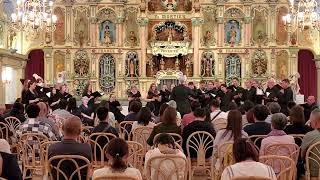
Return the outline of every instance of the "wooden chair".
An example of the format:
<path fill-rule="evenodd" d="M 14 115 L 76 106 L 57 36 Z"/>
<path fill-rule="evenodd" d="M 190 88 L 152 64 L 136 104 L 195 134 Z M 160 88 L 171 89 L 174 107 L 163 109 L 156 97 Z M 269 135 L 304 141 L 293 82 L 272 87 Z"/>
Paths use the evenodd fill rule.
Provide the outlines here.
<path fill-rule="evenodd" d="M 222 129 L 225 129 L 227 125 L 227 119 L 223 118 L 218 118 L 212 121 L 214 127 L 216 131 L 217 132 Z"/>
<path fill-rule="evenodd" d="M 231 179 L 232 180 L 273 180 L 270 178 L 265 177 L 251 176 L 244 176 L 240 177 L 236 177 Z"/>
<path fill-rule="evenodd" d="M 294 137 L 295 141 L 295 143 L 299 146 L 301 146 L 302 141 L 305 135 L 303 134 L 288 134 Z"/>
<path fill-rule="evenodd" d="M 0 122 L 0 139 L 4 139 L 8 141 L 9 143 L 9 129 L 7 125 L 8 124 L 6 124 L 2 122 Z"/>
<path fill-rule="evenodd" d="M 223 171 L 226 167 L 235 163 L 234 161 L 233 154 L 233 146 L 234 142 L 233 141 L 229 141 L 222 144 L 218 147 L 217 160 L 218 160 L 215 165 L 215 175 L 218 180 L 220 178 Z"/>
<path fill-rule="evenodd" d="M 134 121 L 122 121 L 119 125 L 119 135 L 121 139 L 122 137 L 122 139 L 130 141 L 132 138 L 132 126 Z"/>
<path fill-rule="evenodd" d="M 259 159 L 260 162 L 270 166 L 271 167 L 272 167 L 276 174 L 278 180 L 292 180 L 294 179 L 293 176 L 295 168 L 296 168 L 295 163 L 291 158 L 283 156 L 269 155 L 267 156 L 260 156 Z"/>
<path fill-rule="evenodd" d="M 260 149 L 261 143 L 262 140 L 266 137 L 268 136 L 266 135 L 251 135 L 253 136 L 249 136 L 249 138 L 258 149 Z"/>
<path fill-rule="evenodd" d="M 171 135 L 174 139 L 176 143 L 178 143 L 181 147 L 182 145 L 182 141 L 183 143 L 181 135 L 174 133 L 165 133 Z M 155 136 L 153 140 L 153 144 L 155 144 L 155 141 L 160 134 L 159 134 L 155 135 Z"/>
<path fill-rule="evenodd" d="M 78 155 L 56 155 L 58 156 L 51 157 L 49 160 L 49 173 L 52 178 L 52 179 L 61 180 L 71 180 L 76 179 L 89 180 L 89 173 L 91 166 L 90 161 L 86 158 L 82 156 Z"/>
<path fill-rule="evenodd" d="M 298 145 L 294 144 L 274 144 L 267 146 L 264 150 L 264 155 L 272 155 L 285 156 L 290 157 L 296 164 L 299 156 L 300 148 Z M 281 153 L 284 152 L 289 152 L 285 154 L 283 154 Z"/>
<path fill-rule="evenodd" d="M 117 137 L 113 134 L 109 133 L 93 133 L 89 136 L 88 141 L 88 142 L 91 146 L 92 150 L 92 165 L 94 169 L 101 168 L 105 166 L 105 149 L 108 143 L 112 139 Z"/>
<path fill-rule="evenodd" d="M 167 154 L 165 155 L 157 156 L 150 159 L 146 163 L 146 176 L 148 180 L 169 180 L 173 179 L 182 180 L 186 180 L 187 178 L 188 165 L 186 157 L 182 157 L 174 154 Z"/>
<path fill-rule="evenodd" d="M 19 119 L 15 117 L 10 116 L 10 117 L 5 118 L 5 121 L 10 131 L 12 131 L 14 134 L 16 130 L 18 130 L 21 123 Z"/>
<path fill-rule="evenodd" d="M 103 176 L 95 177 L 94 176 L 93 180 L 138 180 L 138 178 L 122 174 L 123 173 L 111 173 L 113 174 Z"/>
<path fill-rule="evenodd" d="M 48 176 L 49 172 L 49 168 L 48 164 L 49 166 L 48 159 L 48 150 L 51 145 L 56 143 L 60 141 L 46 141 L 48 142 L 43 142 L 40 146 L 41 157 L 40 155 L 41 160 L 44 164 L 43 168 L 44 176 Z"/>
<path fill-rule="evenodd" d="M 31 178 L 33 175 L 34 171 L 41 172 L 42 172 L 44 166 L 44 162 L 42 161 L 41 160 L 41 144 L 48 141 L 48 137 L 42 134 L 38 133 L 26 133 L 22 135 L 20 139 L 19 145 L 21 149 L 20 150 L 22 153 L 22 167 L 23 179 L 27 179 L 26 175 L 28 170 L 32 171 L 31 172 Z"/>
<path fill-rule="evenodd" d="M 128 163 L 132 166 L 140 170 L 141 173 L 143 170 L 144 156 L 144 154 L 145 156 L 143 147 L 140 143 L 132 141 L 127 141 L 129 149 L 129 152 Z"/>
<path fill-rule="evenodd" d="M 153 129 L 153 127 L 148 127 L 144 126 L 146 127 L 139 127 L 135 129 L 134 130 L 132 133 L 133 137 L 133 141 L 140 143 L 143 147 L 144 149 L 144 153 L 146 153 L 150 147 L 147 143 L 147 139 L 148 139 Z"/>
<path fill-rule="evenodd" d="M 214 138 L 210 133 L 203 131 L 199 131 L 192 133 L 188 138 L 186 144 L 188 165 L 189 171 L 189 180 L 193 179 L 193 175 L 196 170 L 204 170 L 205 172 L 209 172 L 210 178 L 211 179 L 213 178 L 214 170 L 212 158 L 213 158 L 213 147 Z M 195 161 L 192 161 L 191 156 L 191 151 L 196 151 L 197 153 L 197 157 Z M 212 152 L 208 152 L 210 153 L 210 159 L 206 159 L 206 155 L 209 150 L 212 150 Z"/>
<path fill-rule="evenodd" d="M 90 126 L 83 126 L 81 132 L 81 133 L 79 137 L 78 141 L 82 143 L 86 143 L 87 142 L 92 130 L 94 127 Z"/>
<path fill-rule="evenodd" d="M 312 177 L 311 176 L 311 171 L 310 166 L 311 164 L 316 167 L 317 167 L 318 173 L 318 177 L 315 178 L 318 178 L 319 180 L 320 174 L 320 141 L 318 141 L 318 142 L 314 144 L 309 147 L 306 153 L 306 158 L 305 156 L 306 161 L 306 165 L 305 163 L 306 169 L 306 180 L 310 180 L 311 179 L 315 177 Z"/>

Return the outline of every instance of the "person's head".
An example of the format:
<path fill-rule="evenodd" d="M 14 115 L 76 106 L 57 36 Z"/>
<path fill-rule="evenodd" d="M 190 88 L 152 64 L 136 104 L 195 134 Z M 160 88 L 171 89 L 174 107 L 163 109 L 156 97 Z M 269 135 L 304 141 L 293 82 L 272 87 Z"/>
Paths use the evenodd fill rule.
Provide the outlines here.
<path fill-rule="evenodd" d="M 138 90 L 136 86 L 134 85 L 132 85 L 130 89 L 130 90 L 132 93 L 136 93 Z"/>
<path fill-rule="evenodd" d="M 219 88 L 220 88 L 221 84 L 222 83 L 218 80 L 220 79 L 215 79 L 214 83 L 214 87 Z"/>
<path fill-rule="evenodd" d="M 246 118 L 249 124 L 250 122 L 251 124 L 255 123 L 254 114 L 254 109 L 253 108 L 251 109 L 250 110 L 246 112 Z"/>
<path fill-rule="evenodd" d="M 164 84 L 163 83 L 162 88 L 163 91 L 168 90 L 168 88 L 166 84 Z"/>
<path fill-rule="evenodd" d="M 236 86 L 237 88 L 239 85 L 239 79 L 237 78 L 233 78 L 232 81 L 232 85 Z"/>
<path fill-rule="evenodd" d="M 212 89 L 214 88 L 214 84 L 213 81 L 208 81 L 207 85 L 207 89 L 211 90 Z"/>
<path fill-rule="evenodd" d="M 268 110 L 267 106 L 263 105 L 256 105 L 254 108 L 253 113 L 254 111 L 254 118 L 256 122 L 259 121 L 265 121 L 266 117 L 267 118 L 269 114 L 269 108 Z"/>
<path fill-rule="evenodd" d="M 90 93 L 92 92 L 92 86 L 90 80 L 86 85 L 83 91 L 83 95 L 87 95 L 85 94 Z"/>
<path fill-rule="evenodd" d="M 163 114 L 166 108 L 170 106 L 166 103 L 164 103 L 160 106 L 159 111 L 159 116 L 161 117 Z"/>
<path fill-rule="evenodd" d="M 75 109 L 77 108 L 77 106 L 76 99 L 72 97 L 73 98 L 69 98 L 67 108 L 69 112 L 70 110 L 70 112 Z"/>
<path fill-rule="evenodd" d="M 24 108 L 23 104 L 19 102 L 15 102 L 13 105 L 12 109 L 13 109 L 17 112 L 18 110 L 19 113 L 23 113 L 24 112 Z"/>
<path fill-rule="evenodd" d="M 228 105 L 228 109 L 229 111 L 232 110 L 237 110 L 238 108 L 237 104 L 234 102 L 230 102 Z"/>
<path fill-rule="evenodd" d="M 245 83 L 245 87 L 248 89 L 250 89 L 252 85 L 251 80 L 246 80 Z"/>
<path fill-rule="evenodd" d="M 33 79 L 29 81 L 28 84 L 28 88 L 33 91 L 34 89 L 35 91 L 36 85 L 36 81 Z"/>
<path fill-rule="evenodd" d="M 281 109 L 280 105 L 276 102 L 272 102 L 268 104 L 268 109 L 269 109 L 271 114 L 273 114 L 280 113 Z"/>
<path fill-rule="evenodd" d="M 184 76 L 181 76 L 177 79 L 179 80 L 179 84 L 183 85 L 185 83 L 186 79 Z"/>
<path fill-rule="evenodd" d="M 203 80 L 202 79 L 199 83 L 199 88 L 201 89 L 205 89 L 206 86 L 206 82 Z"/>
<path fill-rule="evenodd" d="M 188 82 L 188 87 L 193 90 L 194 88 L 195 90 L 195 86 L 193 82 L 191 81 L 192 82 Z"/>
<path fill-rule="evenodd" d="M 235 110 L 230 110 L 227 117 L 227 125 L 226 130 L 228 130 L 232 132 L 232 136 L 234 137 L 234 141 L 235 140 L 241 137 L 242 123 L 242 116 L 240 112 L 241 111 Z"/>
<path fill-rule="evenodd" d="M 169 106 L 169 107 L 166 108 L 162 116 L 161 117 L 161 121 L 165 124 L 176 124 L 176 122 L 177 112 L 175 108 Z"/>
<path fill-rule="evenodd" d="M 39 106 L 35 104 L 29 104 L 27 107 L 26 112 L 28 116 L 28 118 L 37 118 L 39 116 L 40 110 Z"/>
<path fill-rule="evenodd" d="M 273 129 L 278 130 L 284 130 L 285 126 L 286 128 L 287 123 L 287 119 L 286 115 L 285 115 L 282 113 L 275 113 L 277 114 L 273 114 L 271 120 L 271 124 Z"/>
<path fill-rule="evenodd" d="M 284 89 L 286 89 L 290 86 L 290 82 L 289 79 L 283 79 L 281 83 L 281 87 Z"/>
<path fill-rule="evenodd" d="M 109 101 L 111 102 L 116 101 L 116 95 L 114 94 L 110 94 Z"/>
<path fill-rule="evenodd" d="M 275 79 L 272 78 L 268 80 L 267 83 L 267 87 L 271 89 L 272 88 L 275 86 Z"/>
<path fill-rule="evenodd" d="M 190 107 L 191 105 L 191 109 L 193 113 L 195 110 L 196 109 L 201 107 L 201 104 L 197 101 L 192 101 Z"/>
<path fill-rule="evenodd" d="M 292 107 L 290 111 L 290 115 L 289 113 L 291 123 L 297 125 L 303 126 L 305 123 L 304 108 L 299 105 L 295 105 L 297 106 Z"/>
<path fill-rule="evenodd" d="M 155 83 L 151 83 L 150 88 L 149 86 L 149 91 L 152 92 L 156 91 L 157 87 Z"/>
<path fill-rule="evenodd" d="M 86 106 L 88 105 L 89 99 L 87 96 L 84 96 L 84 98 L 83 96 L 81 100 L 83 105 Z"/>
<path fill-rule="evenodd" d="M 40 109 L 39 116 L 37 117 L 47 117 L 49 109 L 48 111 L 48 107 L 46 103 L 42 102 L 38 102 L 37 105 L 38 105 Z"/>
<path fill-rule="evenodd" d="M 236 163 L 242 162 L 248 160 L 252 160 L 258 162 L 259 162 L 259 154 L 255 146 L 250 139 L 244 138 L 240 138 L 236 140 L 235 139 L 233 146 L 233 156 L 235 160 Z"/>
<path fill-rule="evenodd" d="M 220 108 L 220 103 L 217 99 L 213 99 L 210 103 L 210 109 L 212 112 Z"/>
<path fill-rule="evenodd" d="M 227 93 L 228 91 L 226 84 L 221 84 L 220 89 L 223 91 L 221 92 Z"/>
<path fill-rule="evenodd" d="M 108 117 L 108 112 L 109 112 L 108 108 L 104 106 L 100 106 L 96 111 L 97 116 L 100 121 L 107 121 Z"/>
<path fill-rule="evenodd" d="M 143 124 L 144 126 L 148 125 L 151 120 L 152 116 L 151 110 L 147 107 L 142 107 L 138 113 L 137 116 L 137 118 L 136 118 L 138 122 L 138 124 Z"/>
<path fill-rule="evenodd" d="M 125 171 L 126 167 L 127 169 L 127 165 L 126 163 L 128 159 L 129 153 L 129 149 L 128 145 L 126 141 L 120 138 L 114 138 L 107 144 L 106 151 L 106 156 L 109 160 L 111 164 L 111 169 L 115 171 L 121 171 L 119 172 Z"/>
<path fill-rule="evenodd" d="M 307 100 L 307 104 L 311 105 L 315 103 L 316 101 L 316 100 L 315 96 L 308 96 Z"/>
<path fill-rule="evenodd" d="M 81 121 L 79 117 L 75 116 L 71 116 L 64 120 L 62 127 L 63 133 L 64 134 L 64 138 L 72 139 L 76 140 L 79 136 L 81 132 Z"/>
<path fill-rule="evenodd" d="M 29 79 L 25 79 L 23 83 L 23 90 L 27 90 L 28 89 Z"/>
<path fill-rule="evenodd" d="M 311 113 L 310 115 L 311 127 L 314 129 L 320 129 L 320 109 L 316 108 L 318 109 L 314 109 Z"/>
<path fill-rule="evenodd" d="M 64 99 L 61 99 L 59 103 L 59 109 L 61 109 L 66 110 L 66 109 L 68 105 L 68 101 Z"/>
<path fill-rule="evenodd" d="M 252 80 L 251 83 L 253 87 L 258 88 L 259 86 L 259 82 L 256 80 Z"/>
<path fill-rule="evenodd" d="M 288 107 L 289 111 L 292 107 L 296 106 L 296 103 L 293 101 L 289 101 L 288 103 Z"/>
<path fill-rule="evenodd" d="M 243 105 L 243 108 L 245 112 L 247 112 L 254 107 L 254 103 L 252 101 L 248 100 L 246 100 Z"/>
<path fill-rule="evenodd" d="M 130 112 L 137 113 L 139 112 L 142 107 L 142 106 L 141 102 L 137 101 L 132 101 L 130 104 Z"/>
<path fill-rule="evenodd" d="M 194 112 L 194 115 L 197 121 L 198 120 L 204 121 L 206 118 L 206 109 L 204 108 L 199 108 L 201 107 L 197 108 Z"/>
<path fill-rule="evenodd" d="M 67 91 L 67 87 L 66 84 L 64 84 L 60 86 L 60 93 L 63 93 Z"/>
<path fill-rule="evenodd" d="M 174 85 L 176 84 L 171 84 L 170 87 L 171 92 L 174 88 L 176 86 Z"/>
<path fill-rule="evenodd" d="M 174 138 L 170 135 L 166 133 L 162 133 L 158 135 L 155 140 L 154 145 L 156 147 L 160 149 L 162 149 L 169 148 L 174 149 L 176 148 L 175 143 L 175 142 Z"/>
<path fill-rule="evenodd" d="M 166 103 L 171 107 L 175 108 L 176 109 L 177 108 L 177 104 L 176 101 L 172 100 L 171 100 L 168 102 Z"/>

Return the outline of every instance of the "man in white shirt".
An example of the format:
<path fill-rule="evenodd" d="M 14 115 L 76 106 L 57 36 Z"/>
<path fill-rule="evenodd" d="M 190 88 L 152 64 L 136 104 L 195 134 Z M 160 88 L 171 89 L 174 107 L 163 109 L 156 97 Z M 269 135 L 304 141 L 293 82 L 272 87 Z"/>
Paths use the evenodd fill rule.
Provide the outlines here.
<path fill-rule="evenodd" d="M 227 119 L 227 113 L 222 111 L 221 109 L 220 111 L 220 102 L 217 100 L 215 99 L 211 101 L 210 106 L 211 114 L 210 112 L 210 117 L 211 121 L 214 121 L 216 119 Z"/>

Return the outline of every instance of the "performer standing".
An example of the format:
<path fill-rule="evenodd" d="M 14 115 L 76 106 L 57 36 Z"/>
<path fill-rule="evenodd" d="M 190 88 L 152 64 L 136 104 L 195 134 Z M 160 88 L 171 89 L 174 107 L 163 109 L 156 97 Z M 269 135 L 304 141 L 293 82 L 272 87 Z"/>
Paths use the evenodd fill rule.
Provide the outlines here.
<path fill-rule="evenodd" d="M 232 100 L 232 97 L 233 93 L 229 90 L 225 84 L 222 84 L 220 88 L 221 88 L 222 93 L 220 94 L 219 94 L 218 98 L 220 101 L 220 109 L 225 112 L 226 112 L 230 109 L 228 109 L 229 104 Z"/>
<path fill-rule="evenodd" d="M 161 99 L 160 92 L 158 91 L 155 83 L 152 83 L 149 88 L 149 89 L 146 101 L 148 102 L 146 106 L 150 108 L 150 109 L 154 109 L 154 115 L 158 116 L 160 107 Z M 149 106 L 153 106 L 153 108 L 151 107 Z"/>
<path fill-rule="evenodd" d="M 232 85 L 227 88 L 231 91 L 233 100 L 237 103 L 238 106 L 240 106 L 244 100 L 245 96 L 244 98 L 245 89 L 239 86 L 239 82 L 238 78 L 233 78 L 232 81 Z"/>
<path fill-rule="evenodd" d="M 169 91 L 167 86 L 168 85 L 164 84 L 163 83 L 162 88 L 160 91 L 161 99 L 161 104 L 168 102 L 170 99 L 171 92 Z"/>
<path fill-rule="evenodd" d="M 25 95 L 25 99 L 23 103 L 23 104 L 28 105 L 32 103 L 36 103 L 40 101 L 40 99 L 36 91 L 36 81 L 33 79 L 34 80 L 30 80 L 28 84 L 28 89 Z"/>
<path fill-rule="evenodd" d="M 179 85 L 173 88 L 172 92 L 172 96 L 171 99 L 175 101 L 176 101 L 177 107 L 177 109 L 180 113 L 182 118 L 185 114 L 186 114 L 190 112 L 191 110 L 190 104 L 188 99 L 190 95 L 193 95 L 192 91 L 187 87 L 184 85 L 185 81 L 185 77 L 180 77 L 179 80 Z"/>
<path fill-rule="evenodd" d="M 267 87 L 265 91 L 265 104 L 269 103 L 270 102 L 277 102 L 277 98 L 280 92 L 280 88 L 278 84 L 277 86 L 275 83 L 275 79 L 272 78 L 267 81 Z"/>
<path fill-rule="evenodd" d="M 282 79 L 281 85 L 282 89 L 281 89 L 279 94 L 278 97 L 278 102 L 281 107 L 281 112 L 288 116 L 289 114 L 288 106 L 288 102 L 293 101 L 293 92 L 290 86 L 290 81 L 288 79 L 284 79 L 283 81 Z"/>
<path fill-rule="evenodd" d="M 201 107 L 206 107 L 207 103 L 206 105 L 206 97 L 205 99 L 206 95 L 205 97 L 206 88 L 206 84 L 204 80 L 201 80 L 199 83 L 199 87 L 198 91 L 197 96 L 201 105 Z"/>

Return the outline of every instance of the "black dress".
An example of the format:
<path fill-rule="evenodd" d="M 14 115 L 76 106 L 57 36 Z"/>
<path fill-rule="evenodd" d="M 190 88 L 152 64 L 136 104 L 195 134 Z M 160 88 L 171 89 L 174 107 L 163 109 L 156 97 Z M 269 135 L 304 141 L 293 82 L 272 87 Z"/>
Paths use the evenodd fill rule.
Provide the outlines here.
<path fill-rule="evenodd" d="M 61 97 L 58 92 L 58 90 L 56 94 L 55 92 L 54 96 L 51 91 L 51 95 L 49 99 L 49 104 L 51 108 L 53 111 L 59 108 L 59 103 L 55 104 L 56 105 L 51 106 L 51 104 L 58 101 L 59 99 L 60 101 L 60 97 Z"/>
<path fill-rule="evenodd" d="M 32 100 L 36 100 L 34 99 L 38 98 L 38 94 L 35 92 L 33 93 L 28 89 L 25 95 L 25 100 L 24 104 L 27 105 L 29 105 L 29 101 Z"/>
<path fill-rule="evenodd" d="M 157 116 L 158 116 L 161 103 L 160 101 L 156 100 L 154 101 L 148 102 L 146 106 L 150 108 L 152 110 L 153 110 L 154 115 Z M 158 98 L 160 94 L 161 93 L 157 92 L 148 91 L 148 94 L 147 99 L 153 99 L 154 97 Z"/>
<path fill-rule="evenodd" d="M 168 102 L 170 99 L 171 92 L 168 90 L 162 91 L 164 90 L 160 90 L 160 94 L 162 98 L 161 99 L 161 104 Z"/>
<path fill-rule="evenodd" d="M 130 91 L 128 94 L 128 97 L 134 98 L 130 101 L 129 100 L 129 105 L 128 109 L 130 112 L 130 105 L 132 101 L 137 101 L 141 102 L 141 98 L 140 100 L 141 96 L 141 95 L 140 91 L 136 91 L 138 92 L 134 94 Z"/>
<path fill-rule="evenodd" d="M 120 106 L 121 106 L 119 102 L 120 101 L 114 101 L 112 102 L 108 101 L 109 105 L 110 112 L 111 111 L 114 115 L 116 120 L 120 122 L 124 120 L 125 117 L 118 108 Z"/>
<path fill-rule="evenodd" d="M 90 117 L 92 116 L 90 115 L 94 112 L 93 111 L 89 106 L 87 107 L 86 107 L 83 105 L 82 104 L 79 108 L 80 112 Z M 83 124 L 90 126 L 93 126 L 94 124 L 94 120 L 86 117 L 83 117 L 82 120 Z"/>

